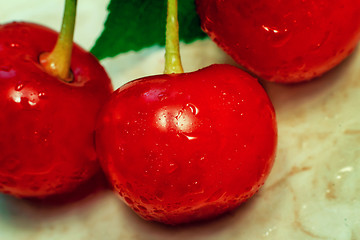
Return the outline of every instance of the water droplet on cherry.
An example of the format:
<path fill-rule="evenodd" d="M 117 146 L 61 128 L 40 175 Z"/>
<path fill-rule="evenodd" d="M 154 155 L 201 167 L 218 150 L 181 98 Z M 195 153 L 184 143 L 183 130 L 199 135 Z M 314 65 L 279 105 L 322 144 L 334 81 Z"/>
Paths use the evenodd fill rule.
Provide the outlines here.
<path fill-rule="evenodd" d="M 202 185 L 198 180 L 193 181 L 190 185 L 189 183 L 187 186 L 187 192 L 190 194 L 201 194 L 205 192 L 206 191 L 202 188 L 201 184 Z"/>
<path fill-rule="evenodd" d="M 181 133 L 177 135 L 180 137 L 184 137 L 188 140 L 193 140 L 197 139 L 197 137 L 188 135 L 189 134 Z"/>
<path fill-rule="evenodd" d="M 163 201 L 164 196 L 164 192 L 162 191 L 157 191 L 155 194 L 156 199 L 160 201 Z"/>
<path fill-rule="evenodd" d="M 207 200 L 206 202 L 213 202 L 221 198 L 225 193 L 223 189 L 219 189 L 213 193 Z"/>
<path fill-rule="evenodd" d="M 199 113 L 199 109 L 193 104 L 189 103 L 186 105 L 195 116 Z"/>
<path fill-rule="evenodd" d="M 168 97 L 168 95 L 167 94 L 162 92 L 163 93 L 159 93 L 158 96 L 159 100 L 162 101 L 166 100 Z"/>
<path fill-rule="evenodd" d="M 38 93 L 39 98 L 45 98 L 46 96 L 47 95 L 43 92 L 39 92 L 41 93 Z"/>
<path fill-rule="evenodd" d="M 324 45 L 328 39 L 330 35 L 330 33 L 328 30 L 321 39 L 313 46 L 311 50 L 314 51 L 318 50 L 321 46 L 322 48 L 322 45 Z"/>
<path fill-rule="evenodd" d="M 169 163 L 167 170 L 167 173 L 170 174 L 176 171 L 178 168 L 177 164 L 173 163 Z"/>
<path fill-rule="evenodd" d="M 276 47 L 280 47 L 284 45 L 288 42 L 291 37 L 291 34 L 289 29 L 287 28 L 276 27 L 272 27 L 264 25 L 262 25 L 261 28 L 266 32 L 267 38 L 267 39 L 272 46 Z"/>
<path fill-rule="evenodd" d="M 11 42 L 13 43 L 9 43 L 9 46 L 12 48 L 19 48 L 20 46 L 20 44 L 15 42 Z"/>
<path fill-rule="evenodd" d="M 24 88 L 24 84 L 22 82 L 18 82 L 20 83 L 17 83 L 16 87 L 15 85 L 15 89 L 16 91 L 20 91 Z"/>

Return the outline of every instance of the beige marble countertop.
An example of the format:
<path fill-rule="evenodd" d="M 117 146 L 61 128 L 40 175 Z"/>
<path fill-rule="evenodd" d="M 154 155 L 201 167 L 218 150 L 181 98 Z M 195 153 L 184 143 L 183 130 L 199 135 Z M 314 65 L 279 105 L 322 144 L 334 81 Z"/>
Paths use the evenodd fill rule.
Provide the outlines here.
<path fill-rule="evenodd" d="M 96 191 L 89 191 L 71 201 L 59 203 L 33 202 L 0 195 L 0 240 L 96 240 L 100 239 L 113 240 L 176 240 L 191 239 L 258 240 L 264 239 L 279 240 L 316 240 L 320 239 L 343 240 L 360 240 L 360 74 L 360 47 L 353 54 L 339 66 L 322 77 L 308 83 L 292 85 L 264 83 L 276 109 L 278 121 L 279 139 L 276 163 L 266 183 L 259 193 L 235 211 L 209 222 L 181 227 L 171 227 L 143 221 L 130 210 L 109 190 L 103 188 L 101 177 L 99 183 L 94 180 L 90 185 L 99 186 Z M 137 53 L 130 52 L 102 62 L 111 77 L 116 88 L 128 81 L 145 75 L 162 74 L 164 49 L 158 47 L 153 47 Z M 42 0 L 14 0 L 1 3 L 2 14 L 0 16 L 1 23 L 17 20 L 24 20 L 40 23 L 58 30 L 61 23 L 63 0 L 46 1 Z M 94 0 L 90 1 L 79 1 L 75 40 L 86 49 L 90 48 L 99 34 L 106 16 L 107 0 Z M 209 40 L 203 40 L 187 45 L 180 45 L 185 71 L 191 71 L 213 63 L 235 63 Z"/>

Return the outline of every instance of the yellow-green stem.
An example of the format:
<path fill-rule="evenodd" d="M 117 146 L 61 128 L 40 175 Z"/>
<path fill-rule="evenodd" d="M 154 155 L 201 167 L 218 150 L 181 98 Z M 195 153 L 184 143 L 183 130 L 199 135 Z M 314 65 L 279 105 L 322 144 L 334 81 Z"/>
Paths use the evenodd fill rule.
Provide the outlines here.
<path fill-rule="evenodd" d="M 72 81 L 72 78 L 70 69 L 73 41 L 76 13 L 77 0 L 66 0 L 62 24 L 60 33 L 55 46 L 53 50 L 49 53 L 43 53 L 40 57 L 40 62 L 48 73 L 54 76 L 58 77 L 64 81 L 68 82 Z"/>
<path fill-rule="evenodd" d="M 182 67 L 179 48 L 179 34 L 178 15 L 178 11 L 177 0 L 168 0 L 167 13 L 166 31 L 165 60 L 165 67 L 164 74 L 180 73 L 184 72 Z"/>

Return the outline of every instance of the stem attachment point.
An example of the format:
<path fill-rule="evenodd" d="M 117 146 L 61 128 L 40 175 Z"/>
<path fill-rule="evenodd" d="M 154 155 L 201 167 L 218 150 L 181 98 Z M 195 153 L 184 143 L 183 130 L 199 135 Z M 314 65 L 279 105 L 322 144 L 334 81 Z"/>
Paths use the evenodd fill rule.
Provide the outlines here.
<path fill-rule="evenodd" d="M 49 53 L 44 53 L 39 56 L 40 64 L 44 67 L 46 72 L 53 76 L 58 77 L 62 80 L 66 82 L 71 82 L 73 77 L 70 70 L 73 41 L 76 13 L 77 0 L 65 0 L 65 6 L 63 20 L 60 33 L 55 46 L 53 50 Z"/>

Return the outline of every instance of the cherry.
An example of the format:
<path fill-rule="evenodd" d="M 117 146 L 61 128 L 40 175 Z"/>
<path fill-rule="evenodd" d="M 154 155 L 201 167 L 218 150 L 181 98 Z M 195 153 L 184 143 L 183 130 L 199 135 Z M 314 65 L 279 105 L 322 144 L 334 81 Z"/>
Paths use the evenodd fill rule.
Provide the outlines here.
<path fill-rule="evenodd" d="M 238 63 L 257 75 L 270 81 L 289 83 L 308 80 L 321 75 L 338 64 L 352 52 L 360 38 L 360 0 L 333 0 L 329 1 L 301 0 L 289 0 L 285 1 L 271 0 L 254 1 L 250 0 L 229 0 L 225 1 L 215 0 L 196 0 L 197 8 L 200 17 L 203 30 Z"/>
<path fill-rule="evenodd" d="M 64 34 L 63 28 L 59 38 L 68 40 L 59 40 L 54 49 L 65 48 L 54 55 L 55 50 L 51 52 L 57 40 L 58 34 L 50 29 L 36 24 L 22 22 L 0 25 L 0 107 L 2 111 L 0 119 L 0 192 L 22 197 L 41 197 L 68 192 L 73 190 L 100 170 L 94 146 L 95 119 L 102 105 L 112 92 L 111 82 L 106 73 L 97 60 L 89 53 L 75 44 L 72 49 L 72 35 Z M 72 28 L 73 24 L 65 17 L 63 27 Z M 71 54 L 71 72 L 62 66 L 70 62 Z M 66 5 L 69 9 L 69 3 L 77 1 L 69 0 Z M 51 58 L 59 60 L 54 62 Z"/>
<path fill-rule="evenodd" d="M 215 65 L 190 73 L 183 73 L 179 56 L 177 26 L 173 29 L 176 10 L 176 1 L 169 1 L 168 10 L 168 18 L 174 17 L 167 21 L 166 61 L 165 74 L 141 78 L 130 82 L 116 90 L 104 107 L 98 120 L 96 134 L 96 147 L 101 164 L 106 175 L 121 199 L 143 218 L 170 224 L 179 224 L 211 218 L 235 208 L 256 193 L 263 184 L 270 171 L 273 164 L 277 138 L 276 123 L 274 109 L 264 90 L 255 78 L 235 67 L 228 65 Z"/>

